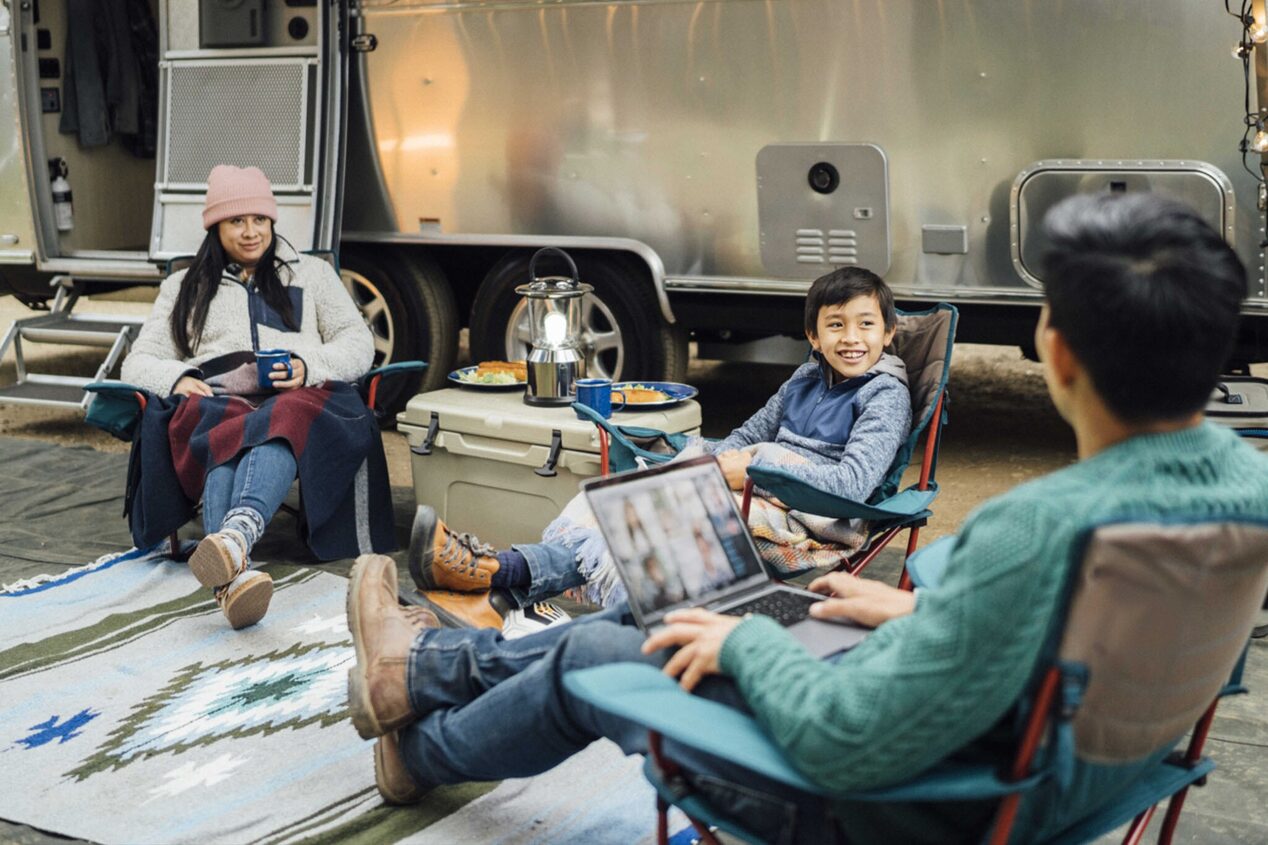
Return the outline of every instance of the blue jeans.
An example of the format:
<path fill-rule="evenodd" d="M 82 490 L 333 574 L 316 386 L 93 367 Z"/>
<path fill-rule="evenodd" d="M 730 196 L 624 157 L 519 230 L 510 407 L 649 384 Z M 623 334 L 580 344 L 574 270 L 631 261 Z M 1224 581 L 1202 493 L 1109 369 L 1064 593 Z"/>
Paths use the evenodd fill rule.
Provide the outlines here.
<path fill-rule="evenodd" d="M 248 507 L 258 512 L 266 523 L 280 507 L 297 475 L 297 464 L 288 444 L 280 440 L 270 440 L 258 446 L 241 452 L 234 458 L 212 469 L 206 476 L 203 494 L 203 520 L 205 531 L 209 534 L 219 530 L 227 513 L 234 508 Z"/>
<path fill-rule="evenodd" d="M 520 639 L 506 640 L 493 629 L 436 629 L 424 631 L 414 642 L 406 669 L 410 704 L 420 719 L 400 731 L 400 745 L 407 770 L 420 786 L 531 776 L 546 771 L 601 737 L 608 737 L 628 754 L 647 753 L 647 729 L 599 710 L 568 693 L 562 681 L 568 671 L 615 662 L 643 662 L 660 668 L 670 655 L 666 650 L 646 656 L 639 650 L 644 638 L 622 605 Z M 746 786 L 742 790 L 707 779 L 696 785 L 777 841 L 794 828 L 803 836 L 831 821 L 824 818 L 822 803 L 717 760 L 707 761 L 711 774 Z M 703 681 L 696 692 L 742 710 L 748 710 L 732 680 L 714 676 Z"/>
<path fill-rule="evenodd" d="M 575 548 L 557 543 L 539 543 L 535 544 L 512 545 L 513 549 L 524 556 L 530 575 L 530 582 L 527 588 L 514 587 L 508 590 L 521 608 L 556 596 L 568 589 L 582 585 L 586 580 L 578 566 Z"/>

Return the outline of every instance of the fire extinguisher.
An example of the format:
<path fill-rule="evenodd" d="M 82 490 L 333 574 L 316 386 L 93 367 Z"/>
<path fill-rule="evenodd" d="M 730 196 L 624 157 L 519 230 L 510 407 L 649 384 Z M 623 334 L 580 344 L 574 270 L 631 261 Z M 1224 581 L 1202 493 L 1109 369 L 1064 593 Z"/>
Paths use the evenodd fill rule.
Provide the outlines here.
<path fill-rule="evenodd" d="M 62 232 L 70 232 L 73 228 L 73 216 L 72 193 L 67 177 L 68 173 L 68 165 L 63 158 L 58 157 L 49 160 L 54 215 L 57 229 Z"/>

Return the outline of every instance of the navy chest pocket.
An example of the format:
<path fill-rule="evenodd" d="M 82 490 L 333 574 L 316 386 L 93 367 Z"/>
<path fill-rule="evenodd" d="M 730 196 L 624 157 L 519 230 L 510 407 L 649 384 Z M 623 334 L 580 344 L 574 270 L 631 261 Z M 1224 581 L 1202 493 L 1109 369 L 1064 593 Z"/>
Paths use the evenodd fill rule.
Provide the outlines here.
<path fill-rule="evenodd" d="M 285 289 L 291 304 L 292 311 L 297 328 L 293 329 L 286 325 L 280 314 L 261 298 L 258 299 L 259 315 L 259 324 L 281 332 L 293 332 L 302 328 L 303 312 L 303 289 L 296 286 L 289 286 Z"/>

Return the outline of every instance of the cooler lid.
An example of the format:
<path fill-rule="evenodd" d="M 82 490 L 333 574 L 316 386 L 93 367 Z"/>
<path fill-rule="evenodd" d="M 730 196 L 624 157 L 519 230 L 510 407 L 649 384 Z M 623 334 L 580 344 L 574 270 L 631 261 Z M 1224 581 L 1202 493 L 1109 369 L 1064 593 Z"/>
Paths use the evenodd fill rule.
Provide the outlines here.
<path fill-rule="evenodd" d="M 399 423 L 424 429 L 429 426 L 433 412 L 438 414 L 440 430 L 531 444 L 550 446 L 554 430 L 560 431 L 563 448 L 577 451 L 597 453 L 599 449 L 596 425 L 578 418 L 571 408 L 531 406 L 524 403 L 522 391 L 502 392 L 460 388 L 450 388 L 415 395 L 397 418 Z M 671 407 L 640 412 L 614 414 L 613 421 L 618 424 L 648 427 L 672 433 L 689 431 L 699 427 L 701 418 L 700 407 L 694 400 L 688 400 Z"/>

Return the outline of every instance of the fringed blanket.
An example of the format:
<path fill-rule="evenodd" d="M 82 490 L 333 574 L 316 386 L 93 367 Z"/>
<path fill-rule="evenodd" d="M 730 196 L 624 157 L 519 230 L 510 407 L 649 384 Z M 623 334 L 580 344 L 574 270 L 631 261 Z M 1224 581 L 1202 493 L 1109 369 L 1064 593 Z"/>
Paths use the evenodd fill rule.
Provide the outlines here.
<path fill-rule="evenodd" d="M 757 549 L 763 560 L 782 576 L 790 576 L 816 568 L 833 566 L 844 556 L 857 551 L 867 539 L 867 523 L 861 520 L 838 520 L 786 509 L 776 500 L 767 498 L 759 488 L 750 502 L 749 526 Z M 574 551 L 579 569 L 588 582 L 575 592 L 578 599 L 607 607 L 627 600 L 627 595 L 605 541 L 584 495 L 580 494 L 572 499 L 561 514 L 543 531 L 542 542 L 565 545 Z M 786 466 L 809 463 L 807 459 L 777 444 L 766 443 L 747 448 L 765 465 Z M 672 460 L 676 461 L 699 456 L 703 451 L 694 446 L 683 450 Z M 737 503 L 742 494 L 736 493 Z"/>

